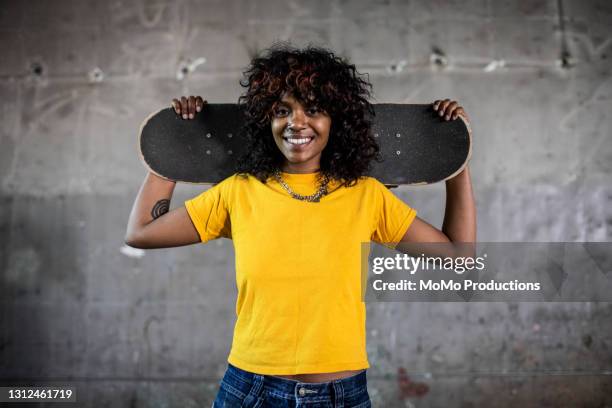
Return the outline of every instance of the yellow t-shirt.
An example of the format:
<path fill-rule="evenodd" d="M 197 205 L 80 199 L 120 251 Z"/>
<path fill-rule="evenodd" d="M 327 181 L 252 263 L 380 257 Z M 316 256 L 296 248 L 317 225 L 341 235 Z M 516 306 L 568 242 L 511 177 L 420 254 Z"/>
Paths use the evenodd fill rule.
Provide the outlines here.
<path fill-rule="evenodd" d="M 317 202 L 295 200 L 271 177 L 265 185 L 253 176 L 232 175 L 184 204 L 203 242 L 221 237 L 232 238 L 235 250 L 236 281 L 238 292 L 236 304 L 237 319 L 228 361 L 240 369 L 264 375 L 284 375 L 331 372 L 369 368 L 366 350 L 366 309 L 361 297 L 361 243 L 372 241 L 386 243 L 399 241 L 415 217 L 416 211 L 404 203 L 375 178 L 365 177 L 352 187 L 341 187 L 336 183 L 330 183 L 330 193 Z M 281 173 L 283 178 L 293 191 L 307 196 L 317 190 L 316 173 L 302 174 Z"/>

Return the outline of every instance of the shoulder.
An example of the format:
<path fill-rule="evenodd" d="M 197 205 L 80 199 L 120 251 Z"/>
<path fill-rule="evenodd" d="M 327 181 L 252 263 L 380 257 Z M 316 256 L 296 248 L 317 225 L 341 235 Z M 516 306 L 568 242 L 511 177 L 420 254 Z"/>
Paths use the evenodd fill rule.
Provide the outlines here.
<path fill-rule="evenodd" d="M 220 187 L 223 189 L 231 188 L 238 184 L 242 184 L 249 183 L 253 182 L 254 178 L 256 180 L 252 175 L 248 174 L 235 173 L 227 177 L 221 181 L 213 185 L 215 187 Z"/>
<path fill-rule="evenodd" d="M 379 202 L 384 202 L 393 198 L 391 197 L 396 195 L 391 191 L 392 190 L 376 178 L 367 176 L 369 177 L 364 177 L 363 183 L 363 187 L 366 194 L 372 197 Z"/>
<path fill-rule="evenodd" d="M 382 191 L 387 188 L 380 181 L 373 177 L 367 176 L 362 176 L 350 185 L 348 186 L 340 182 L 334 180 L 331 184 L 331 191 L 339 190 L 359 196 L 362 198 L 380 196 Z"/>
<path fill-rule="evenodd" d="M 384 193 L 392 193 L 391 188 L 386 185 L 376 178 L 372 177 L 367 177 L 369 185 L 372 188 L 380 191 Z"/>
<path fill-rule="evenodd" d="M 239 186 L 243 187 L 263 184 L 258 178 L 251 174 L 247 173 L 234 173 L 233 175 L 227 178 L 228 184 L 235 186 Z"/>
<path fill-rule="evenodd" d="M 373 177 L 369 176 L 363 176 L 358 180 L 357 185 L 361 185 L 362 187 L 367 189 L 376 191 L 377 190 L 386 189 L 386 186 L 383 184 L 377 179 Z"/>
<path fill-rule="evenodd" d="M 244 173 L 235 173 L 230 176 L 224 179 L 220 182 L 214 185 L 213 188 L 216 188 L 224 194 L 228 195 L 228 196 L 240 191 L 244 191 L 260 187 L 263 183 L 256 177 L 250 174 Z"/>

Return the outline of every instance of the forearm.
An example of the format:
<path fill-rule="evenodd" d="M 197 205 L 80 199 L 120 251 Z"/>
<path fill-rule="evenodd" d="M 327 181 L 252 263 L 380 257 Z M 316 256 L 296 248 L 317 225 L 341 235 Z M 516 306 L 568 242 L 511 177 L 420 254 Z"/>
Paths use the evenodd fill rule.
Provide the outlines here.
<path fill-rule="evenodd" d="M 444 220 L 442 230 L 452 242 L 476 242 L 476 210 L 469 169 L 466 165 L 464 170 L 455 177 L 446 181 L 446 204 Z"/>
<path fill-rule="evenodd" d="M 136 198 L 130 214 L 126 234 L 126 241 L 133 241 L 145 226 L 157 218 L 168 212 L 172 196 L 176 183 L 162 178 L 150 172 L 146 176 Z"/>

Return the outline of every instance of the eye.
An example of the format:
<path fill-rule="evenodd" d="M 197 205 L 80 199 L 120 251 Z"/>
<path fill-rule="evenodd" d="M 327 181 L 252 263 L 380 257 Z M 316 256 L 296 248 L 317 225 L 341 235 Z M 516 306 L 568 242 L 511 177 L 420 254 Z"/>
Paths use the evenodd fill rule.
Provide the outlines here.
<path fill-rule="evenodd" d="M 318 107 L 316 106 L 310 106 L 312 107 L 308 107 L 307 112 L 310 115 L 315 115 L 323 111 Z"/>
<path fill-rule="evenodd" d="M 289 114 L 289 110 L 285 107 L 281 106 L 279 106 L 274 109 L 274 116 L 279 117 L 283 117 L 288 115 Z"/>

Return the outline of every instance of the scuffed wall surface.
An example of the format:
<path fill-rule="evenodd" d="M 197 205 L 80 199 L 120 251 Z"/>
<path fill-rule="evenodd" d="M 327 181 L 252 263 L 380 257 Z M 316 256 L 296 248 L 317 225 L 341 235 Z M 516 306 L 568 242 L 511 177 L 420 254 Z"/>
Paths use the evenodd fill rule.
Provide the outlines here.
<path fill-rule="evenodd" d="M 136 152 L 136 138 L 141 121 L 151 112 L 169 104 L 171 97 L 198 93 L 212 102 L 235 102 L 241 91 L 238 80 L 251 55 L 280 38 L 329 46 L 370 74 L 377 102 L 426 102 L 445 97 L 459 100 L 472 120 L 475 142 L 471 167 L 478 208 L 479 241 L 610 241 L 612 237 L 612 7 L 608 1 L 546 0 L 518 1 L 275 1 L 67 1 L 0 1 L 0 187 L 3 210 L 0 214 L 0 381 L 59 381 L 77 385 L 82 406 L 210 406 L 225 368 L 234 322 L 233 248 L 227 239 L 200 246 L 143 252 L 121 250 L 129 210 L 145 172 Z M 612 305 L 603 303 L 432 304 L 410 303 L 368 304 L 369 387 L 374 406 L 402 407 L 559 406 L 612 406 Z M 394 190 L 427 220 L 440 226 L 444 208 L 444 184 Z M 173 207 L 202 190 L 197 186 L 177 186 Z"/>

